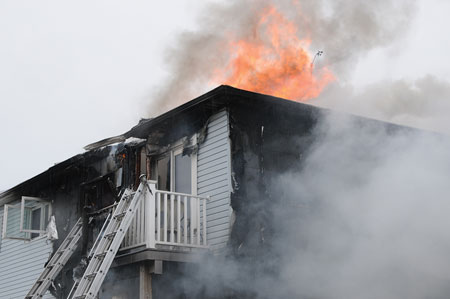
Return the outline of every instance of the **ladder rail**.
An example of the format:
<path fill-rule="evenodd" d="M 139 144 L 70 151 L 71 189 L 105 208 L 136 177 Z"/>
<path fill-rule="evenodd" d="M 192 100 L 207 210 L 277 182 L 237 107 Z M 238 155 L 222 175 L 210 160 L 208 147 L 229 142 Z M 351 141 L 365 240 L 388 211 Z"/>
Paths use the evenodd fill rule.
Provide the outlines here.
<path fill-rule="evenodd" d="M 92 258 L 89 262 L 84 274 L 77 287 L 75 290 L 74 297 L 79 296 L 79 293 L 84 292 L 89 285 L 89 281 L 84 276 L 88 273 L 92 273 L 94 268 L 98 267 L 98 259 Z M 102 236 L 99 235 L 100 241 L 99 241 L 93 256 L 94 257 L 97 251 L 104 251 L 107 245 L 107 239 L 103 237 L 109 234 L 116 228 L 114 226 L 115 222 L 110 221 L 105 230 Z M 131 190 L 126 190 L 123 195 L 116 208 L 111 218 L 111 221 L 115 215 L 120 212 L 121 213 L 126 206 L 126 198 L 131 194 Z"/>
<path fill-rule="evenodd" d="M 103 224 L 101 229 L 98 234 L 96 239 L 89 253 L 88 257 L 88 261 L 91 259 L 99 242 L 104 234 L 105 234 L 105 230 L 111 218 L 111 216 L 114 210 L 111 210 L 108 214 L 108 215 Z M 79 285 L 79 281 L 74 281 L 74 282 L 70 291 L 67 298 L 69 299 L 73 297 L 74 292 L 78 286 Z"/>
<path fill-rule="evenodd" d="M 100 231 L 99 230 L 99 234 L 96 239 L 90 251 L 88 256 L 88 260 L 91 259 L 92 256 L 96 248 L 101 237 L 104 233 L 104 231 L 111 217 L 112 212 L 110 212 L 104 222 Z"/>
<path fill-rule="evenodd" d="M 141 201 L 146 191 L 147 182 L 144 177 L 141 177 L 141 183 L 135 193 L 130 190 L 125 191 L 121 199 L 113 213 L 103 235 L 97 245 L 91 259 L 83 276 L 75 290 L 73 295 L 73 299 L 94 299 L 97 295 L 109 269 L 114 259 L 126 233 L 133 219 Z"/>

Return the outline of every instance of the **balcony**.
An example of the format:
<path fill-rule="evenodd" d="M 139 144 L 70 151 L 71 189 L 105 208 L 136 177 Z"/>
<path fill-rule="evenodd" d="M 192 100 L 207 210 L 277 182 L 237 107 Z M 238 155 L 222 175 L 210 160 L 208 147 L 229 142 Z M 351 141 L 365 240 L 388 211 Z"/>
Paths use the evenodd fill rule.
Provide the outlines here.
<path fill-rule="evenodd" d="M 136 249 L 140 249 L 189 252 L 196 251 L 200 251 L 208 248 L 206 227 L 207 229 L 207 223 L 206 206 L 209 198 L 188 194 L 157 190 L 155 181 L 148 181 L 147 188 L 142 199 L 130 226 L 126 234 L 119 250 L 119 254 L 126 251 L 136 251 Z"/>

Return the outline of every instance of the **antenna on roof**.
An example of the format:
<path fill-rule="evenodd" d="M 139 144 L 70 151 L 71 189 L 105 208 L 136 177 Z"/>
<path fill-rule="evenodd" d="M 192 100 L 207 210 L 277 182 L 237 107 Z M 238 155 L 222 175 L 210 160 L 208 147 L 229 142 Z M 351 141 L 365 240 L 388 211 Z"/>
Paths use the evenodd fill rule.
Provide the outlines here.
<path fill-rule="evenodd" d="M 317 57 L 321 56 L 323 55 L 323 51 L 321 50 L 319 50 L 315 55 L 312 62 L 311 63 L 311 70 L 313 69 L 314 63 Z"/>

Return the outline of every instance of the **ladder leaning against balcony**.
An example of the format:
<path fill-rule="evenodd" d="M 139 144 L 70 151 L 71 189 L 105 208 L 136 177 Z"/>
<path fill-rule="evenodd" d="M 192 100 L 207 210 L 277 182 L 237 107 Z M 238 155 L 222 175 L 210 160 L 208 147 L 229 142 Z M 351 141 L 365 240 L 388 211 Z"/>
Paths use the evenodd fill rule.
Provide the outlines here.
<path fill-rule="evenodd" d="M 79 299 L 94 299 L 96 296 L 115 257 L 125 235 L 145 192 L 150 191 L 144 176 L 141 176 L 141 183 L 135 193 L 130 190 L 125 191 L 104 230 L 99 233 L 97 244 L 86 270 L 78 284 L 73 289 L 73 294 L 71 293 L 68 298 Z"/>

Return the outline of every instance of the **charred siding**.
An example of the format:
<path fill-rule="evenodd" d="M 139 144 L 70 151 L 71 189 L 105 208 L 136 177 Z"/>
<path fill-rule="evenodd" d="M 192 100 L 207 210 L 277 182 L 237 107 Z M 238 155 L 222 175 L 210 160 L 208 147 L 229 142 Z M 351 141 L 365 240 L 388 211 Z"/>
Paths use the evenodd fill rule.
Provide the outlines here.
<path fill-rule="evenodd" d="M 233 226 L 230 243 L 232 249 L 238 256 L 255 259 L 254 263 L 259 264 L 266 259 L 273 260 L 277 258 L 270 255 L 271 249 L 274 224 L 272 222 L 274 218 L 272 214 L 274 205 L 279 205 L 281 200 L 272 189 L 272 181 L 278 174 L 301 167 L 303 157 L 313 142 L 312 130 L 316 124 L 320 115 L 317 108 L 304 105 L 300 106 L 282 102 L 277 105 L 268 105 L 264 103 L 253 105 L 249 100 L 249 104 L 230 106 L 232 169 L 236 183 L 231 201 L 231 205 L 236 214 L 236 221 Z"/>

